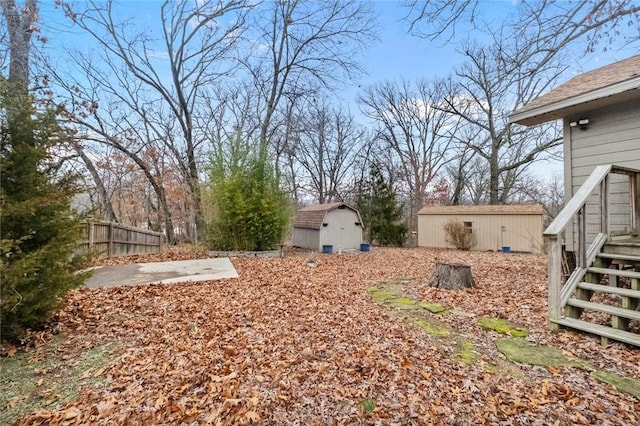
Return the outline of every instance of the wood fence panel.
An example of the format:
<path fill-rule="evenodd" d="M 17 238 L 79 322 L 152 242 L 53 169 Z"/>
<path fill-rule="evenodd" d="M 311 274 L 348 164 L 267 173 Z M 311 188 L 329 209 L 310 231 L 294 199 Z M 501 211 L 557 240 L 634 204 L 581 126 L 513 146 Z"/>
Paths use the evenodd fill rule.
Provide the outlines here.
<path fill-rule="evenodd" d="M 158 253 L 162 250 L 163 240 L 163 234 L 110 222 L 86 222 L 84 230 L 84 239 L 78 246 L 80 253 L 86 253 L 90 252 L 95 254 L 99 257 L 111 257 L 138 254 Z"/>

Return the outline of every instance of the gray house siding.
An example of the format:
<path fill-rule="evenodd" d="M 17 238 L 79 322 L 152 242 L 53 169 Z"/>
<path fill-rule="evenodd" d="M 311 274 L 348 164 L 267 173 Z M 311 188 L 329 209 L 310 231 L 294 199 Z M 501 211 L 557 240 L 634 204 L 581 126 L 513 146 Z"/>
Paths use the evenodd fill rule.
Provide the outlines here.
<path fill-rule="evenodd" d="M 564 127 L 565 145 L 565 182 L 569 183 L 565 195 L 566 202 L 575 194 L 597 165 L 610 164 L 640 169 L 640 98 L 609 107 L 582 113 L 578 116 L 565 118 Z M 624 175 L 612 175 L 610 181 L 610 200 L 609 223 L 611 232 L 624 231 L 631 227 L 630 218 L 630 188 L 629 177 Z M 595 193 L 587 204 L 587 239 L 590 243 L 600 229 L 602 214 L 599 210 L 599 194 Z M 587 130 L 581 130 L 577 127 L 571 128 L 569 122 L 588 117 L 589 125 Z M 570 249 L 572 238 L 568 238 Z"/>

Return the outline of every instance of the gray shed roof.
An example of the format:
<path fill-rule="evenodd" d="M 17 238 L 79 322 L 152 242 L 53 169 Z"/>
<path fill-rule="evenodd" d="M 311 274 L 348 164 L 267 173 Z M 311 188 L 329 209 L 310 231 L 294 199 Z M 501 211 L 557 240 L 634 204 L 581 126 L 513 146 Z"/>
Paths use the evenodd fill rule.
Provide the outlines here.
<path fill-rule="evenodd" d="M 325 221 L 326 214 L 329 212 L 342 206 L 356 212 L 356 213 L 360 219 L 359 211 L 343 202 L 333 202 L 335 203 L 330 203 L 311 205 L 298 210 L 293 222 L 293 228 L 320 229 Z"/>
<path fill-rule="evenodd" d="M 577 76 L 515 111 L 509 117 L 510 122 L 526 125 L 534 125 L 557 119 L 563 118 L 590 108 L 604 106 L 630 99 L 640 98 L 640 54 L 591 71 Z"/>
<path fill-rule="evenodd" d="M 418 215 L 505 215 L 540 215 L 544 212 L 541 204 L 532 204 L 530 205 L 482 205 L 460 206 L 424 206 L 418 213 Z"/>

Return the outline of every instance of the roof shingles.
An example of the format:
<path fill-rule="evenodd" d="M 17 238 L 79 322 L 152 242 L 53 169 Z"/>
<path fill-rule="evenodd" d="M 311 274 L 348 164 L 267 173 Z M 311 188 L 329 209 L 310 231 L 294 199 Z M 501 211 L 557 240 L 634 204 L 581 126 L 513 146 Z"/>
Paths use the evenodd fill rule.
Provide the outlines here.
<path fill-rule="evenodd" d="M 626 59 L 579 75 L 534 100 L 516 111 L 516 113 L 522 113 L 555 103 L 567 100 L 571 98 L 632 79 L 640 77 L 640 54 Z"/>
<path fill-rule="evenodd" d="M 293 228 L 317 229 L 316 230 L 320 229 L 328 212 L 342 205 L 355 211 L 356 210 L 342 202 L 336 202 L 334 203 L 330 203 L 311 205 L 298 210 L 293 222 Z"/>

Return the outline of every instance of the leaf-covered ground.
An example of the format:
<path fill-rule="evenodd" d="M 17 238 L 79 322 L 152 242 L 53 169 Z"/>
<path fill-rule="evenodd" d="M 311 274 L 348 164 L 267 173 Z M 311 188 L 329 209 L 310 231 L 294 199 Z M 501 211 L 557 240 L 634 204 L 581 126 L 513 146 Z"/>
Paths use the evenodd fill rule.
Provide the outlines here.
<path fill-rule="evenodd" d="M 375 249 L 368 253 L 319 256 L 316 268 L 307 266 L 307 253 L 289 253 L 283 258 L 232 259 L 241 279 L 193 283 L 76 290 L 57 316 L 53 329 L 68 340 L 54 349 L 71 354 L 109 345 L 119 348 L 111 363 L 96 373 L 104 379 L 84 389 L 79 398 L 54 411 L 40 410 L 21 419 L 24 424 L 200 424 L 337 425 L 350 424 L 392 425 L 559 424 L 639 424 L 640 400 L 596 379 L 594 369 L 634 379 L 640 378 L 640 350 L 615 343 L 604 348 L 596 338 L 564 330 L 554 335 L 547 331 L 546 258 L 534 255 L 466 252 L 423 249 Z M 503 318 L 529 329 L 528 342 L 551 345 L 584 363 L 576 366 L 535 366 L 508 361 L 495 347 L 499 339 L 515 339 L 480 327 L 477 322 L 486 317 Z M 436 290 L 426 285 L 437 262 L 470 264 L 478 288 L 461 291 Z M 416 313 L 402 304 L 390 305 L 372 300 L 371 288 L 385 281 L 396 291 L 409 299 L 443 305 L 445 312 L 433 314 L 426 309 Z M 138 258 L 134 261 L 181 259 L 203 253 L 175 250 L 166 255 Z M 34 349 L 41 356 L 51 350 L 45 342 Z M 430 332 L 432 323 L 447 330 L 446 335 Z"/>

